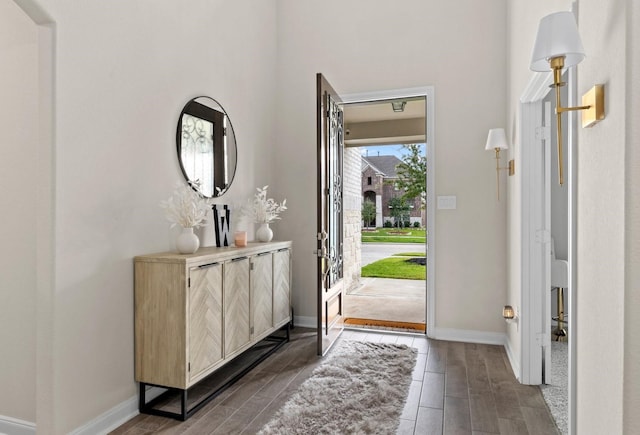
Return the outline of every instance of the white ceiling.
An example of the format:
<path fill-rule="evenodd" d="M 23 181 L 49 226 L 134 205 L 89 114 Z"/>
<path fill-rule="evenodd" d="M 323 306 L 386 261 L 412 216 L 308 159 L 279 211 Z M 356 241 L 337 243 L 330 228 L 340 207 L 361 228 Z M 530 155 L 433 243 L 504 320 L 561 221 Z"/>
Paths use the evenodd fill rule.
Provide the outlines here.
<path fill-rule="evenodd" d="M 384 100 L 372 102 L 347 104 L 344 107 L 345 145 L 350 146 L 381 145 L 425 142 L 425 127 L 426 105 L 425 97 L 413 97 L 391 100 Z M 392 101 L 407 101 L 403 112 L 393 112 Z"/>
<path fill-rule="evenodd" d="M 363 103 L 346 104 L 344 107 L 344 118 L 345 124 L 353 123 L 377 121 L 418 118 L 424 118 L 426 114 L 425 105 L 425 97 L 415 97 L 395 100 L 387 100 Z M 407 103 L 403 112 L 393 112 L 391 101 L 406 101 Z"/>

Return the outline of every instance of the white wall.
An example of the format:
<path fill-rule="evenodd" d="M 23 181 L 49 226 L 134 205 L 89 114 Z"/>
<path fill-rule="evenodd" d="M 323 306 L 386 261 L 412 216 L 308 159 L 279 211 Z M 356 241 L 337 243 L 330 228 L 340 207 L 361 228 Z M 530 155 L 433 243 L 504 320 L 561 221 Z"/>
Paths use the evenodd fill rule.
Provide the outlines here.
<path fill-rule="evenodd" d="M 587 57 L 579 67 L 578 84 L 578 95 L 582 95 L 598 82 L 605 85 L 606 119 L 590 129 L 579 129 L 578 184 L 578 273 L 577 390 L 577 432 L 581 434 L 617 433 L 631 433 L 638 430 L 629 427 L 623 432 L 623 392 L 637 390 L 640 385 L 640 379 L 626 376 L 624 364 L 625 341 L 637 341 L 637 337 L 625 328 L 625 309 L 627 292 L 638 292 L 637 288 L 628 288 L 625 279 L 626 271 L 639 265 L 626 256 L 625 245 L 635 241 L 626 239 L 626 232 L 633 228 L 626 215 L 627 204 L 636 202 L 627 190 L 626 173 L 638 168 L 626 165 L 626 153 L 633 148 L 625 136 L 627 122 L 637 122 L 638 116 L 628 113 L 626 55 L 632 51 L 627 45 L 627 29 L 625 3 L 619 0 L 582 0 L 579 9 L 579 25 Z M 617 331 L 613 335 L 606 331 Z"/>
<path fill-rule="evenodd" d="M 36 215 L 34 211 L 38 177 L 36 169 L 38 156 L 38 83 L 37 64 L 38 60 L 37 27 L 12 0 L 0 0 L 0 63 L 3 77 L 0 81 L 0 129 L 2 136 L 0 143 L 0 200 L 3 218 L 0 232 L 3 248 L 0 254 L 0 350 L 0 422 L 4 416 L 35 423 L 36 369 Z"/>
<path fill-rule="evenodd" d="M 578 95 L 582 95 L 596 83 L 604 83 L 606 92 L 605 109 L 607 118 L 592 128 L 578 130 L 578 248 L 577 313 L 570 314 L 577 317 L 578 327 L 574 334 L 577 345 L 577 434 L 622 433 L 635 433 L 640 424 L 637 410 L 640 405 L 639 347 L 637 337 L 640 327 L 637 307 L 640 299 L 639 251 L 640 205 L 637 189 L 640 170 L 638 119 L 638 36 L 636 30 L 639 22 L 638 6 L 631 0 L 579 0 L 579 26 L 587 57 L 578 67 Z M 531 74 L 527 69 L 538 20 L 548 13 L 569 9 L 571 3 L 559 4 L 555 1 L 546 0 L 542 2 L 510 2 L 510 63 L 509 116 L 513 131 L 517 131 L 516 122 L 518 99 Z M 519 253 L 517 199 L 511 207 L 510 223 L 511 252 L 514 257 Z M 512 264 L 510 282 L 515 285 L 519 270 Z M 512 295 L 516 298 L 521 289 L 511 286 Z M 519 346 L 518 338 L 510 334 L 511 342 Z"/>
<path fill-rule="evenodd" d="M 458 209 L 436 212 L 436 320 L 436 327 L 503 333 L 506 326 L 500 315 L 502 306 L 506 301 L 506 201 L 496 202 L 494 155 L 483 150 L 489 128 L 504 126 L 506 116 L 506 0 L 486 0 L 480 9 L 474 0 L 441 1 L 409 0 L 400 3 L 364 0 L 309 2 L 283 0 L 278 2 L 278 135 L 275 164 L 277 189 L 288 198 L 289 214 L 279 227 L 284 236 L 293 240 L 298 254 L 293 266 L 294 302 L 297 315 L 314 319 L 316 315 L 316 261 L 314 256 L 316 223 L 316 73 L 321 71 L 339 92 L 345 94 L 433 85 L 435 89 L 436 194 L 457 195 Z"/>
<path fill-rule="evenodd" d="M 178 115 L 188 99 L 198 95 L 210 95 L 219 101 L 229 113 L 238 139 L 238 170 L 231 191 L 217 202 L 233 204 L 253 194 L 255 187 L 270 183 L 275 120 L 276 22 L 274 2 L 192 1 L 189 7 L 178 3 L 106 3 L 95 0 L 82 2 L 41 0 L 40 5 L 56 22 L 56 118 L 55 239 L 55 285 L 48 312 L 53 312 L 53 333 L 48 345 L 54 346 L 49 378 L 37 381 L 52 384 L 52 398 L 37 410 L 49 424 L 38 427 L 38 433 L 67 433 L 137 394 L 133 376 L 133 255 L 170 249 L 173 237 L 157 203 L 170 195 L 174 183 L 181 178 L 175 150 L 175 132 Z M 35 303 L 26 292 L 18 299 L 19 310 L 35 310 Z M 0 330 L 13 329 L 14 324 L 0 316 Z M 33 420 L 34 410 L 20 411 L 24 418 Z M 23 210 L 11 215 L 16 224 L 24 215 Z M 33 377 L 36 369 L 25 369 Z"/>
<path fill-rule="evenodd" d="M 640 246 L 640 123 L 636 121 L 640 114 L 640 55 L 637 50 L 640 45 L 640 8 L 637 2 L 628 0 L 626 4 L 627 55 L 626 72 L 627 112 L 626 121 L 626 145 L 625 154 L 626 168 L 625 241 L 625 300 L 624 317 L 625 343 L 624 354 L 625 380 L 623 388 L 623 419 L 624 430 L 631 433 L 640 426 L 640 415 L 637 411 L 640 407 L 640 342 L 637 338 L 640 333 L 640 280 Z"/>

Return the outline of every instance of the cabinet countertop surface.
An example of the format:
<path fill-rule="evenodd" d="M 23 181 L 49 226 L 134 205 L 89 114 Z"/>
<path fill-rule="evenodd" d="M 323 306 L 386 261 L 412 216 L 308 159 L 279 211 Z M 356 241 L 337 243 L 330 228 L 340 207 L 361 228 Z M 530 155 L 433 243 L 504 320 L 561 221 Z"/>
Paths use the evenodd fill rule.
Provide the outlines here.
<path fill-rule="evenodd" d="M 223 258 L 230 257 L 237 257 L 240 255 L 250 255 L 257 253 L 287 248 L 291 248 L 293 242 L 289 241 L 273 241 L 265 243 L 257 242 L 249 242 L 246 247 L 236 247 L 235 245 L 223 247 L 209 247 L 199 248 L 194 254 L 181 254 L 175 251 L 169 251 L 157 253 L 134 256 L 135 261 L 155 262 L 182 262 L 187 263 L 191 260 L 197 260 L 207 256 L 214 256 Z"/>

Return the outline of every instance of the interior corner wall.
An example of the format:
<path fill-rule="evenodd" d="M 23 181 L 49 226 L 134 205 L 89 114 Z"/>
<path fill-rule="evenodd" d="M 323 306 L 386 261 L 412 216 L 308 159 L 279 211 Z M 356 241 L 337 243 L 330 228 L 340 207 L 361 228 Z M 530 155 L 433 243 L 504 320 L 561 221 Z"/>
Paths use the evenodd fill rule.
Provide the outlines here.
<path fill-rule="evenodd" d="M 632 433 L 623 430 L 624 392 L 630 388 L 639 388 L 640 378 L 627 378 L 624 362 L 626 341 L 629 337 L 625 321 L 625 308 L 628 304 L 626 275 L 628 267 L 637 268 L 638 264 L 631 264 L 626 245 L 635 241 L 626 239 L 631 214 L 637 201 L 628 190 L 627 172 L 633 173 L 634 167 L 625 159 L 632 148 L 627 138 L 627 122 L 637 122 L 637 117 L 628 112 L 627 73 L 628 50 L 627 13 L 624 0 L 581 0 L 579 6 L 579 28 L 587 56 L 578 69 L 578 96 L 583 95 L 595 84 L 604 84 L 606 95 L 605 119 L 591 128 L 579 129 L 578 182 L 578 199 L 577 328 L 574 332 L 577 342 L 577 434 Z"/>
<path fill-rule="evenodd" d="M 508 76 L 506 128 L 511 145 L 510 158 L 515 160 L 515 176 L 509 177 L 508 206 L 508 293 L 506 303 L 510 303 L 516 307 L 521 307 L 522 277 L 522 203 L 521 199 L 522 185 L 521 170 L 522 166 L 521 153 L 521 139 L 518 134 L 520 126 L 519 121 L 520 98 L 534 73 L 528 68 L 539 21 L 544 15 L 562 10 L 570 10 L 572 0 L 540 0 L 535 2 L 523 1 L 507 1 L 507 30 L 508 47 L 507 52 Z M 517 328 L 511 326 L 508 330 L 508 345 L 517 364 L 521 366 L 520 356 L 522 351 L 520 333 Z"/>
<path fill-rule="evenodd" d="M 624 358 L 623 427 L 625 433 L 632 433 L 640 427 L 640 415 L 637 411 L 640 407 L 640 342 L 637 338 L 640 334 L 640 266 L 640 125 L 637 121 L 640 117 L 640 54 L 638 50 L 640 46 L 640 8 L 636 0 L 628 0 L 626 4 L 627 28 L 627 45 L 626 49 L 627 63 L 626 89 L 627 93 L 626 134 L 627 134 L 625 160 L 626 164 L 626 194 L 625 217 L 626 221 L 625 236 L 625 264 L 624 353 Z"/>
<path fill-rule="evenodd" d="M 283 237 L 293 240 L 297 254 L 293 264 L 294 303 L 296 315 L 316 318 L 316 260 L 314 256 L 316 224 L 316 74 L 321 71 L 339 93 L 347 94 L 426 86 L 435 86 L 435 189 L 437 195 L 457 195 L 457 210 L 436 210 L 435 259 L 435 323 L 438 328 L 504 333 L 505 323 L 499 314 L 507 296 L 506 262 L 506 201 L 497 202 L 495 159 L 483 149 L 489 128 L 503 127 L 506 119 L 506 0 L 483 1 L 481 8 L 475 0 L 438 1 L 434 0 L 407 0 L 399 3 L 382 0 L 331 0 L 320 2 L 302 2 L 295 0 L 279 0 L 278 5 L 278 64 L 277 143 L 275 163 L 276 187 L 287 200 L 289 209 L 277 228 Z M 503 171 L 501 178 L 504 193 L 505 177 Z M 456 32 L 450 31 L 455 21 Z"/>
<path fill-rule="evenodd" d="M 183 3 L 161 2 L 150 6 L 143 2 L 107 3 L 96 0 L 82 2 L 43 0 L 39 1 L 56 22 L 55 141 L 55 278 L 51 303 L 53 330 L 51 334 L 53 427 L 38 427 L 38 433 L 68 434 L 137 395 L 134 375 L 133 316 L 133 256 L 172 249 L 175 232 L 171 231 L 158 204 L 172 193 L 175 182 L 183 181 L 175 150 L 176 125 L 181 109 L 190 98 L 205 94 L 219 101 L 231 117 L 238 143 L 238 166 L 232 187 L 217 203 L 237 205 L 255 193 L 255 187 L 272 183 L 272 149 L 275 141 L 276 25 L 276 1 L 231 2 L 223 0 L 194 0 L 187 8 Z M 232 215 L 232 225 L 238 225 L 238 217 Z M 27 304 L 35 311 L 35 302 Z"/>
<path fill-rule="evenodd" d="M 2 134 L 0 150 L 0 202 L 3 206 L 0 232 L 3 248 L 0 254 L 0 347 L 2 355 L 0 361 L 0 427 L 4 416 L 30 423 L 36 423 L 36 298 L 37 288 L 35 271 L 37 262 L 35 198 L 38 187 L 38 174 L 33 172 L 38 158 L 38 49 L 36 24 L 11 0 L 0 0 L 0 68 L 2 72 L 0 83 L 0 130 Z"/>

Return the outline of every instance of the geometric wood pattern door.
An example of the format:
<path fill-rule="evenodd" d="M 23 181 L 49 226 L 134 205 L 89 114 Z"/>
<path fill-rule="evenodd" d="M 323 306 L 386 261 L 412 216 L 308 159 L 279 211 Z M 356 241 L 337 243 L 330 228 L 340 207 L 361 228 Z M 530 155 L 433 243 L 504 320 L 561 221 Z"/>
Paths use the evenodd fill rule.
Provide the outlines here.
<path fill-rule="evenodd" d="M 252 257 L 251 285 L 252 289 L 251 299 L 253 326 L 253 335 L 256 336 L 261 334 L 270 329 L 273 325 L 273 297 L 272 293 L 273 279 L 273 262 L 271 253 L 267 253 Z"/>
<path fill-rule="evenodd" d="M 273 253 L 274 272 L 273 281 L 273 320 L 275 326 L 285 319 L 289 317 L 290 313 L 290 249 L 285 249 Z"/>
<path fill-rule="evenodd" d="M 191 280 L 189 302 L 189 335 L 188 350 L 190 366 L 189 378 L 193 379 L 219 361 L 223 359 L 222 344 L 222 264 L 216 263 L 207 267 L 198 267 L 190 269 L 190 276 Z"/>
<path fill-rule="evenodd" d="M 224 263 L 224 310 L 225 314 L 224 318 L 225 356 L 230 354 L 249 342 L 251 338 L 250 331 L 250 282 L 249 275 L 250 263 L 248 257 L 243 257 Z"/>

